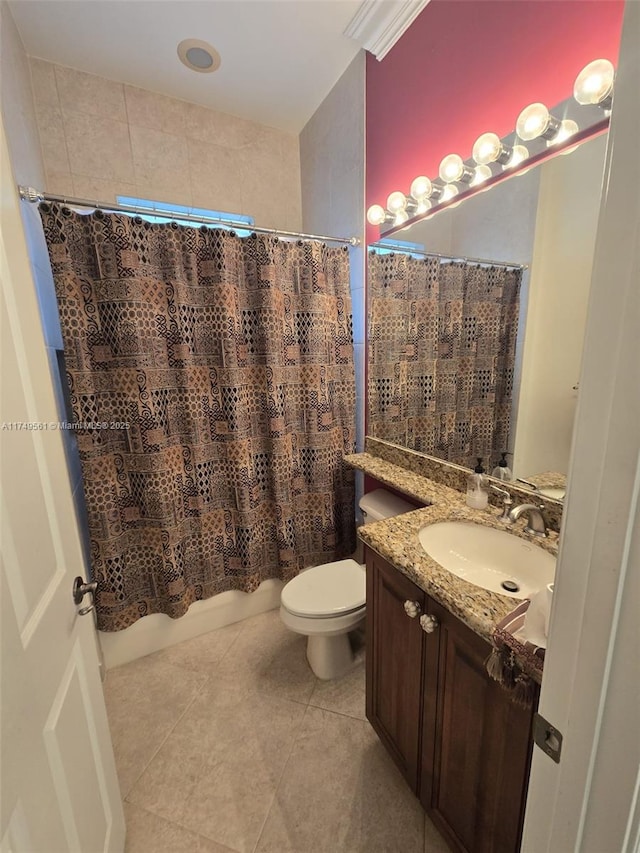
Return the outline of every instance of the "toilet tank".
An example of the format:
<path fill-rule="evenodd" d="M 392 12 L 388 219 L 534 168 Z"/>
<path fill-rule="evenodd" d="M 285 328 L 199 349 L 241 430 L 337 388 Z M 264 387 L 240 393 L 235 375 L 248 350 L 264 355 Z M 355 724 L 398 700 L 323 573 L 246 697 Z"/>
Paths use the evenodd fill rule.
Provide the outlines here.
<path fill-rule="evenodd" d="M 407 512 L 415 510 L 417 507 L 405 500 L 382 489 L 376 489 L 360 497 L 359 505 L 362 512 L 365 524 L 389 518 Z"/>

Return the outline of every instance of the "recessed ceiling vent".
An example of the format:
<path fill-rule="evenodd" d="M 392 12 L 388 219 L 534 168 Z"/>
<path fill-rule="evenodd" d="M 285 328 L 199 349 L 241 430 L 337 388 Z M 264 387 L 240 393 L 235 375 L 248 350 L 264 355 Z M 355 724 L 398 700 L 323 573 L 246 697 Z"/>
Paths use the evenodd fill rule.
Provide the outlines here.
<path fill-rule="evenodd" d="M 191 70 L 202 73 L 210 73 L 216 71 L 219 67 L 221 63 L 221 58 L 217 51 L 211 45 L 204 41 L 197 39 L 185 39 L 178 44 L 177 53 L 182 63 Z"/>

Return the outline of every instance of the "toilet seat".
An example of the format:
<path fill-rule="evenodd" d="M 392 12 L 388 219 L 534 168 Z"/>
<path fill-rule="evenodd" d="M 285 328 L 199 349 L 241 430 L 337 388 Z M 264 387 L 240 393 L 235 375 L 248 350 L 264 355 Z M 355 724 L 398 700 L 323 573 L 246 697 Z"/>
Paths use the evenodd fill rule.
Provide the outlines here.
<path fill-rule="evenodd" d="M 366 579 L 364 567 L 352 559 L 348 559 L 325 564 L 307 569 L 286 584 L 281 593 L 281 604 L 291 615 L 314 619 L 320 619 L 346 615 L 364 608 L 366 599 Z"/>

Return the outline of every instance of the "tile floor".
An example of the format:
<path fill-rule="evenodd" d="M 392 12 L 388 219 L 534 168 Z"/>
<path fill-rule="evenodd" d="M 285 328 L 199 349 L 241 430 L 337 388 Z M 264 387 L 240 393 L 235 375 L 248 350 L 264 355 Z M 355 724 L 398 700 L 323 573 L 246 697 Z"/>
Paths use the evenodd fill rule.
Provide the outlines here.
<path fill-rule="evenodd" d="M 109 671 L 104 687 L 126 816 L 128 853 L 367 853 L 446 853 L 448 848 L 422 810 L 365 719 L 364 668 L 362 659 L 350 674 L 335 683 L 317 680 L 305 660 L 305 638 L 290 632 L 281 624 L 277 611 L 271 611 Z"/>

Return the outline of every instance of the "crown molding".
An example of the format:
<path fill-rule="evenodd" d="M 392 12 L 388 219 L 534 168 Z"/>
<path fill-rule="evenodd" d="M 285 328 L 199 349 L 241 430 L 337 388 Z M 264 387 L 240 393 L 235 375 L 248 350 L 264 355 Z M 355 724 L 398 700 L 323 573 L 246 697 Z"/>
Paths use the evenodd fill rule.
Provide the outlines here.
<path fill-rule="evenodd" d="M 431 0 L 364 0 L 354 16 L 344 31 L 345 35 L 359 43 L 363 48 L 370 52 L 380 61 L 391 49 L 415 19 Z"/>

